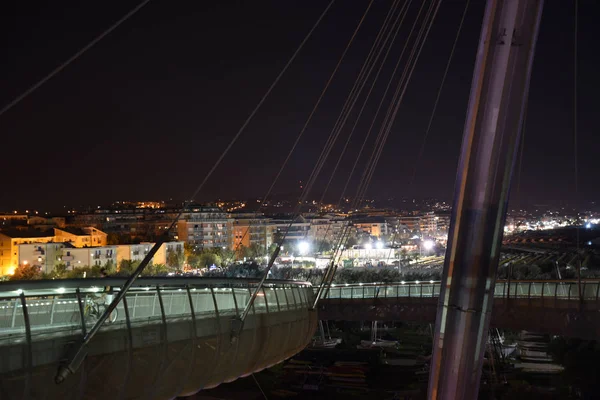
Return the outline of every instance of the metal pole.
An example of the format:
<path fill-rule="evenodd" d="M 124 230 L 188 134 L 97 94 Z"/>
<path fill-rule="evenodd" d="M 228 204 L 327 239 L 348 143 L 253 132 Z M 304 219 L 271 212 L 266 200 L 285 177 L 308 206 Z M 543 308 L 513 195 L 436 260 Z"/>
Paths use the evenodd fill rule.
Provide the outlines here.
<path fill-rule="evenodd" d="M 436 328 L 428 391 L 428 399 L 477 399 L 483 360 L 490 321 L 495 282 L 511 177 L 521 132 L 523 113 L 529 86 L 529 80 L 543 3 L 543 0 L 487 0 L 473 78 L 455 190 L 455 197 L 436 323 Z"/>
<path fill-rule="evenodd" d="M 281 248 L 281 246 L 277 246 L 261 279 L 255 290 L 253 292 L 249 301 L 241 315 L 239 316 L 239 320 L 241 323 L 239 326 L 240 331 L 243 327 L 243 323 L 249 312 L 256 298 L 264 283 L 268 276 L 268 274 L 274 263 L 274 262 L 278 255 Z"/>
<path fill-rule="evenodd" d="M 89 332 L 87 332 L 78 344 L 71 347 L 66 355 L 65 360 L 59 367 L 55 379 L 55 383 L 59 384 L 63 382 L 65 378 L 71 374 L 75 373 L 87 355 L 87 345 L 113 311 L 132 285 L 152 259 L 162 245 L 165 241 L 167 237 L 161 237 L 148 253 L 134 272 L 127 280 L 113 300 L 106 309 Z"/>

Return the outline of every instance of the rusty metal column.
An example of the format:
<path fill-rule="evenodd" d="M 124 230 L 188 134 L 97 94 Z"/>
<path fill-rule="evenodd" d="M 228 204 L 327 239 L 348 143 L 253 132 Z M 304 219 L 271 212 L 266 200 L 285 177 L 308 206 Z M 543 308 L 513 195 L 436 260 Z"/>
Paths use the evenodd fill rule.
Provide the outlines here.
<path fill-rule="evenodd" d="M 495 282 L 511 177 L 521 131 L 523 112 L 527 97 L 534 51 L 544 0 L 487 0 L 472 84 L 455 190 L 454 204 L 438 309 L 429 384 L 429 399 L 477 399 L 483 360 L 490 320 Z"/>

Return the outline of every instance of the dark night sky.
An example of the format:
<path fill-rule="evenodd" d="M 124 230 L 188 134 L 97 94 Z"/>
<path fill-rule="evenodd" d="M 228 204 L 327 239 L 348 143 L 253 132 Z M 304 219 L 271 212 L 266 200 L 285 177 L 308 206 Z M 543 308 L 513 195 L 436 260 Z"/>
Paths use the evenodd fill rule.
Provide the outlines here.
<path fill-rule="evenodd" d="M 327 1 L 173 1 L 155 0 L 32 95 L 0 117 L 2 181 L 0 210 L 32 208 L 51 209 L 64 205 L 101 204 L 123 199 L 160 199 L 189 197 L 323 10 Z M 485 1 L 473 0 L 423 157 L 419 162 L 416 182 L 412 188 L 407 187 L 465 1 L 444 0 L 375 174 L 368 197 L 406 196 L 451 198 L 475 53 Z M 198 199 L 262 196 L 306 118 L 366 6 L 367 1 L 338 0 Z M 573 136 L 573 1 L 547 0 L 545 6 L 532 79 L 520 190 L 521 201 L 528 203 L 573 199 L 574 177 Z M 2 60 L 0 64 L 0 105 L 4 105 L 75 52 L 136 5 L 137 1 L 85 2 L 67 0 L 59 2 L 14 2 L 0 13 Z M 352 49 L 276 189 L 279 194 L 297 192 L 297 181 L 309 175 L 392 0 L 376 0 Z M 600 142 L 598 123 L 599 57 L 598 53 L 600 1 L 580 0 L 579 88 L 580 197 L 591 201 L 600 197 L 596 181 L 600 171 L 597 155 Z M 340 192 L 378 102 L 372 101 L 350 146 L 329 197 L 334 201 Z M 388 79 L 385 73 L 375 91 L 375 101 Z M 392 64 L 397 53 L 393 51 L 387 64 Z M 341 144 L 333 151 L 336 158 Z"/>

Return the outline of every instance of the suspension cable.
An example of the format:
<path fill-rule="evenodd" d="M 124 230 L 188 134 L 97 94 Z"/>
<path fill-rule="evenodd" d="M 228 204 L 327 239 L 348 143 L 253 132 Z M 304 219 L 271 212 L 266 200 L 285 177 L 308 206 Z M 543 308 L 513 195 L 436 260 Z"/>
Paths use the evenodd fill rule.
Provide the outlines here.
<path fill-rule="evenodd" d="M 324 87 L 299 133 L 297 136 L 279 170 L 272 181 L 270 186 L 265 194 L 262 198 L 259 208 L 257 212 L 261 210 L 269 198 L 276 183 L 279 179 L 288 162 L 295 150 L 300 140 L 317 110 L 337 72 L 347 53 L 354 41 L 372 5 L 374 0 L 371 0 L 368 4 L 359 22 L 342 53 L 336 65 L 330 75 Z M 250 229 L 252 224 L 256 220 L 250 220 L 249 226 L 244 232 L 239 242 L 234 249 L 234 254 L 237 252 Z M 227 264 L 231 259 L 225 262 Z"/>
<path fill-rule="evenodd" d="M 310 177 L 305 186 L 293 213 L 293 216 L 280 239 L 271 257 L 258 286 L 252 294 L 248 304 L 239 318 L 238 333 L 242 329 L 245 317 L 248 313 L 249 308 L 254 301 L 260 288 L 268 275 L 281 248 L 282 243 L 284 242 L 296 218 L 300 215 L 302 206 L 307 197 L 329 154 L 339 132 L 335 133 L 335 126 L 333 131 L 332 131 L 328 140 L 328 144 L 322 151 L 316 165 L 312 169 Z M 364 83 L 354 92 L 355 94 L 348 97 L 347 101 L 352 97 L 354 97 L 348 108 L 348 115 L 351 110 L 362 89 Z M 373 64 L 376 62 L 383 48 L 387 42 L 393 29 L 392 27 L 377 54 L 373 59 L 375 60 Z M 395 2 L 391 8 L 395 9 L 399 3 Z M 345 119 L 337 125 L 343 126 Z M 372 66 L 367 73 L 369 75 L 373 68 Z M 367 74 L 365 81 L 369 78 Z M 359 83 L 357 79 L 355 86 Z M 382 29 L 387 27 L 385 24 Z"/>
<path fill-rule="evenodd" d="M 358 190 L 351 207 L 355 208 L 362 203 L 366 191 L 361 191 L 361 187 L 366 186 L 366 181 L 371 178 L 367 172 L 374 160 L 373 155 L 375 154 L 377 146 L 381 139 L 383 129 L 390 114 L 391 108 L 397 99 L 398 90 L 396 90 L 389 107 L 385 118 L 382 124 L 382 129 L 379 133 L 374 150 L 364 170 Z M 336 244 L 334 252 L 332 256 L 332 261 L 329 267 L 333 269 L 333 273 L 324 275 L 329 276 L 329 282 L 323 281 L 319 289 L 318 294 L 315 300 L 315 307 L 319 299 L 325 286 L 330 286 L 337 269 L 336 261 L 341 255 L 342 247 L 346 245 L 348 237 L 349 223 L 341 233 L 339 240 Z M 402 52 L 397 63 L 385 93 L 382 99 L 383 100 L 392 81 L 394 75 L 406 49 L 423 9 L 425 2 L 423 2 L 416 17 Z M 412 60 L 412 56 L 408 58 L 402 77 L 398 83 L 398 89 L 402 87 L 408 66 Z M 414 43 L 412 55 L 419 42 L 421 35 L 419 34 Z M 426 25 L 427 18 L 433 6 L 433 1 L 425 18 L 422 27 Z M 370 129 L 371 130 L 373 126 L 378 113 L 377 112 L 373 119 Z M 382 103 L 381 101 L 377 111 L 381 108 Z M 420 33 L 423 31 L 420 28 Z"/>
<path fill-rule="evenodd" d="M 340 164 L 351 139 L 374 88 L 382 71 L 388 56 L 397 37 L 398 33 L 402 26 L 409 9 L 412 0 L 408 0 L 404 5 L 400 12 L 399 17 L 401 17 L 392 41 L 386 52 L 362 105 L 344 145 L 341 153 L 339 156 L 323 192 L 319 203 L 322 204 L 325 196 L 332 182 L 336 172 Z M 323 251 L 325 243 L 324 243 L 331 227 L 330 223 L 325 230 L 319 252 Z M 344 197 L 344 193 L 343 191 L 337 203 L 336 208 L 340 207 Z M 395 68 L 392 74 L 392 78 L 396 70 Z M 356 161 L 354 165 L 356 167 Z"/>
<path fill-rule="evenodd" d="M 125 295 L 133 283 L 143 271 L 165 240 L 166 237 L 176 224 L 188 207 L 189 203 L 185 203 L 169 227 L 151 249 L 141 262 L 138 267 L 127 280 L 119 292 L 108 306 L 104 313 L 98 319 L 92 328 L 77 345 L 71 348 L 67 357 L 64 362 L 60 365 L 55 378 L 56 383 L 61 383 L 68 376 L 76 371 L 85 357 L 86 347 L 108 317 Z M 237 140 L 248 124 L 287 69 L 316 29 L 335 1 L 331 0 L 316 22 L 305 37 L 277 77 L 226 148 L 197 188 L 191 198 L 195 198 L 221 161 L 229 150 Z"/>
<path fill-rule="evenodd" d="M 453 58 L 460 36 L 469 7 L 471 0 L 467 0 L 456 32 L 454 40 L 446 65 L 436 97 L 431 114 L 430 115 L 418 156 L 413 169 L 413 172 L 408 189 L 411 194 L 415 179 L 418 165 L 424 153 L 426 142 L 434 120 L 443 89 Z M 523 151 L 523 143 L 521 146 L 521 157 L 519 165 L 519 186 L 520 188 L 520 174 Z M 391 244 L 393 245 L 396 239 L 398 233 L 396 229 L 392 238 Z M 526 110 L 523 122 L 523 139 L 526 117 Z M 393 250 L 391 246 L 388 255 L 388 259 L 389 259 Z M 518 188 L 516 193 L 520 193 Z"/>
<path fill-rule="evenodd" d="M 377 54 L 371 59 L 371 55 L 379 40 L 383 32 L 387 30 L 387 25 L 385 22 L 359 74 L 359 77 L 347 98 L 346 101 L 330 135 L 325 151 L 321 153 L 322 157 L 321 167 L 323 165 L 341 132 L 360 94 L 378 61 L 381 54 L 387 45 L 387 50 L 381 62 L 378 70 L 368 92 L 356 119 L 353 127 L 344 145 L 331 175 L 318 203 L 319 205 L 323 204 L 324 197 L 328 190 L 340 162 L 344 155 L 350 139 L 366 105 L 392 47 L 396 39 L 405 17 L 411 0 L 405 2 L 395 19 L 387 34 L 386 38 L 377 51 Z M 394 2 L 390 11 L 392 15 L 399 3 Z M 329 230 L 329 225 L 325 232 L 325 237 Z M 387 43 L 391 37 L 392 39 L 388 46 Z M 363 71 L 367 71 L 362 79 Z M 323 248 L 324 244 L 323 242 L 319 250 Z M 304 238 L 309 233 L 305 232 Z M 314 179 L 310 184 L 314 184 Z"/>
<path fill-rule="evenodd" d="M 433 0 L 427 15 L 422 26 L 427 26 L 420 41 L 421 35 L 418 36 L 412 54 L 414 54 L 414 50 L 418 48 L 414 57 L 410 57 L 407 66 L 412 60 L 412 65 L 409 70 L 405 80 L 401 79 L 398 89 L 403 88 L 397 98 L 396 103 L 387 126 L 384 123 L 381 127 L 386 126 L 386 131 L 384 136 L 381 141 L 381 148 L 382 150 L 384 146 L 402 101 L 418 60 L 441 4 L 441 0 L 437 1 Z M 341 253 L 342 243 L 338 244 L 332 257 L 332 261 L 330 265 L 334 272 L 329 274 L 329 282 L 326 283 L 328 292 L 337 268 L 336 260 Z M 365 183 L 365 187 L 368 187 L 373 174 L 374 168 L 377 164 L 379 156 L 373 161 L 373 167 Z M 313 307 L 315 307 L 319 300 L 322 292 L 321 286 L 318 293 L 320 297 L 316 297 Z M 367 191 L 363 191 L 360 198 L 358 196 L 353 200 L 358 201 L 362 201 L 361 196 L 362 198 Z M 343 243 L 347 243 L 347 233 L 346 238 L 342 235 L 341 240 L 345 240 Z M 433 9 L 433 13 L 428 23 L 427 20 Z M 380 149 L 379 157 L 382 154 Z M 347 226 L 345 231 L 348 231 Z"/>
<path fill-rule="evenodd" d="M 306 193 L 310 192 L 315 182 L 341 131 L 341 129 L 344 125 L 365 84 L 371 73 L 375 64 L 378 60 L 384 47 L 390 38 L 394 24 L 391 28 L 382 43 L 376 54 L 371 61 L 366 73 L 365 79 L 361 82 L 357 80 L 354 86 L 355 88 L 346 99 L 344 106 L 325 145 L 317 162 L 316 168 L 313 169 L 306 186 L 307 190 Z M 393 4 L 394 12 L 398 5 L 398 2 Z M 386 24 L 381 29 L 387 29 Z M 365 65 L 370 61 L 366 60 Z"/>
<path fill-rule="evenodd" d="M 327 156 L 325 154 L 330 150 L 333 136 L 343 117 L 349 110 L 349 106 L 353 98 L 357 96 L 358 89 L 365 79 L 365 74 L 374 59 L 373 53 L 379 46 L 384 33 L 389 25 L 394 12 L 397 7 L 399 0 L 394 1 L 370 50 L 350 92 L 343 106 L 340 114 L 316 163 L 312 170 L 309 178 L 298 200 L 298 203 L 293 212 L 291 221 L 287 226 L 282 237 L 276 247 L 280 248 L 296 218 L 300 215 L 301 207 L 311 190 L 315 180 L 321 169 Z M 282 171 L 290 158 L 315 111 L 325 93 L 324 90 L 308 118 L 295 142 L 289 152 L 280 171 L 271 185 L 267 193 L 266 199 L 272 190 Z M 270 266 L 266 267 L 265 274 L 269 272 Z M 340 59 L 338 65 L 334 71 L 335 72 L 342 60 Z M 333 77 L 333 73 L 328 82 L 328 85 Z M 261 206 L 266 202 L 263 199 Z"/>
<path fill-rule="evenodd" d="M 442 92 L 451 64 L 459 39 L 462 28 L 469 8 L 470 0 L 466 0 L 465 6 L 455 37 L 446 65 L 438 91 L 436 97 L 432 111 L 430 115 L 420 149 L 418 153 L 416 162 L 415 162 L 411 179 L 409 183 L 409 188 L 412 188 L 412 184 L 414 183 L 419 162 L 423 155 L 426 145 L 427 140 L 429 135 L 441 96 Z"/>
<path fill-rule="evenodd" d="M 355 120 L 351 130 L 335 165 L 321 197 L 320 203 L 322 203 L 327 192 L 331 184 L 351 139 L 366 106 L 385 64 L 388 57 L 406 16 L 412 0 L 408 0 L 404 5 L 400 12 L 401 14 L 401 18 L 399 24 L 398 24 L 392 40 L 381 62 L 378 70 L 372 82 L 372 83 Z"/>
<path fill-rule="evenodd" d="M 118 20 L 107 29 L 86 45 L 65 61 L 40 80 L 24 92 L 0 109 L 0 116 L 1 116 L 44 84 L 64 69 L 105 37 L 149 3 L 151 0 L 144 0 Z"/>
<path fill-rule="evenodd" d="M 366 135 L 360 148 L 342 191 L 341 198 L 345 196 L 352 177 L 355 171 L 363 151 L 369 138 L 386 98 L 388 92 L 391 87 L 394 78 L 403 58 L 405 51 L 406 50 L 411 37 L 418 22 L 418 19 L 426 2 L 422 2 L 415 20 L 411 28 L 410 32 L 395 66 L 379 104 Z"/>
<path fill-rule="evenodd" d="M 363 179 L 363 185 L 357 193 L 357 197 L 364 197 L 384 146 L 398 109 L 410 78 L 409 71 L 412 72 L 410 68 L 427 24 L 427 21 L 435 4 L 435 0 L 433 0 L 426 14 L 422 25 L 419 30 L 417 37 L 399 81 L 397 87 L 396 91 L 386 113 L 384 120 L 381 126 L 371 158 L 370 164 L 363 174 L 366 174 L 366 178 Z"/>

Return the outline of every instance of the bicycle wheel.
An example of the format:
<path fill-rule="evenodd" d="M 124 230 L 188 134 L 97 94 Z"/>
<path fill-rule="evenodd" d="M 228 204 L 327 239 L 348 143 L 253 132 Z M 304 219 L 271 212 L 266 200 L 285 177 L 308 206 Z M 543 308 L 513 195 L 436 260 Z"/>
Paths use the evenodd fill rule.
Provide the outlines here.
<path fill-rule="evenodd" d="M 70 319 L 71 323 L 76 323 L 80 324 L 82 319 L 81 313 L 80 313 L 79 309 L 75 311 L 74 311 Z M 91 308 L 89 304 L 85 304 L 83 308 L 83 315 L 84 321 L 88 322 L 89 316 L 90 318 Z"/>
<path fill-rule="evenodd" d="M 118 317 L 118 312 L 116 308 L 110 313 L 110 314 L 106 320 L 107 322 L 112 323 L 116 321 Z M 98 306 L 98 317 L 96 318 L 100 318 L 100 316 L 104 314 L 104 313 L 108 307 L 106 304 L 102 304 Z"/>

